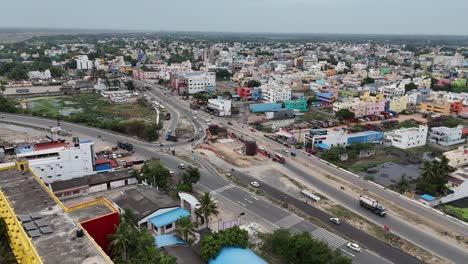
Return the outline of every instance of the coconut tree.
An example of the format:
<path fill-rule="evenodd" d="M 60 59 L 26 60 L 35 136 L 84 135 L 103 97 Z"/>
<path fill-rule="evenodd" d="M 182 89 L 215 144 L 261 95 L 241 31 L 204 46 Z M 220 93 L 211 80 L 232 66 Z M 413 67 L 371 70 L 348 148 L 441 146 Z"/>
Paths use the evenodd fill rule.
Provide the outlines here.
<path fill-rule="evenodd" d="M 421 169 L 420 174 L 424 180 L 429 180 L 434 178 L 435 174 L 433 163 L 432 163 L 429 161 L 425 160 Z"/>
<path fill-rule="evenodd" d="M 196 224 L 192 222 L 190 216 L 185 216 L 187 217 L 182 217 L 177 220 L 176 225 L 176 232 L 184 241 L 188 241 L 191 236 L 192 238 L 195 234 L 194 231 L 195 233 Z"/>
<path fill-rule="evenodd" d="M 204 219 L 205 223 L 205 226 L 208 227 L 208 223 L 212 215 L 217 215 L 220 213 L 217 209 L 217 205 L 212 198 L 209 192 L 205 192 L 200 201 L 200 207 L 196 210 L 199 210 L 198 215 L 202 215 Z"/>
<path fill-rule="evenodd" d="M 130 240 L 129 239 L 131 230 L 129 229 L 131 228 L 127 222 L 121 222 L 117 228 L 115 234 L 110 234 L 108 237 L 109 241 L 110 239 L 109 247 L 113 255 L 119 255 L 123 261 L 127 259 L 128 248 Z"/>
<path fill-rule="evenodd" d="M 122 214 L 120 218 L 121 218 L 121 222 L 125 222 L 132 225 L 136 225 L 137 224 L 137 220 L 135 212 L 131 209 L 126 209 L 123 214 Z"/>
<path fill-rule="evenodd" d="M 400 179 L 397 183 L 396 186 L 400 194 L 401 193 L 405 192 L 408 188 L 409 186 L 409 182 L 408 179 L 407 179 L 405 174 L 403 174 Z"/>

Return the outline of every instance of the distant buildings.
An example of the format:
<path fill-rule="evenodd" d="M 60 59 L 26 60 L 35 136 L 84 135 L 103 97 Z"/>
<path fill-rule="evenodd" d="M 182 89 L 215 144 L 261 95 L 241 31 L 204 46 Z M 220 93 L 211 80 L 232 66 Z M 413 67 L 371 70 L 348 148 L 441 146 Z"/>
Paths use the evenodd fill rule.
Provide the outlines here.
<path fill-rule="evenodd" d="M 171 74 L 171 84 L 172 88 L 177 90 L 179 94 L 184 94 L 186 93 L 190 95 L 195 94 L 201 92 L 211 92 L 215 91 L 216 87 L 216 78 L 215 73 L 211 72 L 184 72 L 177 74 Z"/>
<path fill-rule="evenodd" d="M 387 139 L 391 141 L 391 145 L 397 148 L 406 149 L 424 146 L 426 143 L 428 131 L 428 127 L 425 125 L 421 125 L 418 127 L 397 129 L 391 132 L 387 135 Z"/>
<path fill-rule="evenodd" d="M 93 61 L 91 61 L 89 60 L 87 55 L 80 55 L 76 56 L 77 70 L 89 70 L 93 69 L 94 65 Z"/>
<path fill-rule="evenodd" d="M 32 71 L 28 72 L 28 76 L 30 80 L 47 80 L 52 78 L 50 70 L 46 69 L 47 70 L 40 72 L 42 71 Z"/>
<path fill-rule="evenodd" d="M 233 101 L 224 99 L 221 97 L 219 97 L 215 99 L 208 99 L 207 106 L 207 108 L 213 111 L 216 115 L 221 116 L 230 116 L 231 114 L 231 110 L 232 102 Z"/>
<path fill-rule="evenodd" d="M 265 103 L 270 103 L 283 102 L 291 99 L 291 88 L 287 85 L 282 85 L 275 83 L 271 83 L 267 84 L 263 84 L 259 89 L 261 90 L 262 97 L 262 101 Z"/>

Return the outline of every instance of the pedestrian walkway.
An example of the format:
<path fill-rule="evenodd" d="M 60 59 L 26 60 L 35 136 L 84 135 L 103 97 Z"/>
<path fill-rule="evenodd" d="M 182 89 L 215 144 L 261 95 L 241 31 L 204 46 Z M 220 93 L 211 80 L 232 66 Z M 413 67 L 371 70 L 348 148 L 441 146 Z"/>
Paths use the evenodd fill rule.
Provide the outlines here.
<path fill-rule="evenodd" d="M 224 191 L 235 187 L 236 186 L 232 184 L 228 184 L 228 185 L 221 187 L 215 190 L 213 190 L 209 193 L 212 195 L 221 193 Z"/>
<path fill-rule="evenodd" d="M 280 227 L 287 229 L 303 221 L 304 219 L 293 214 L 291 214 L 277 221 L 275 224 Z"/>
<path fill-rule="evenodd" d="M 338 248 L 347 243 L 348 242 L 344 239 L 322 228 L 319 228 L 310 233 L 312 236 L 318 240 L 327 243 L 330 248 L 330 249 L 334 250 Z"/>

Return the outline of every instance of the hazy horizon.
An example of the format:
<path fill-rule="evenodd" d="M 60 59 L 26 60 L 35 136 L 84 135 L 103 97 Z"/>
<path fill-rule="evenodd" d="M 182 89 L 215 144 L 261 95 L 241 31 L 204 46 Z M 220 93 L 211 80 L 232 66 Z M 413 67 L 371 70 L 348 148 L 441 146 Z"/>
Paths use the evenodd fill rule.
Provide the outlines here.
<path fill-rule="evenodd" d="M 65 2 L 57 0 L 34 1 L 30 0 L 21 0 L 17 1 L 2 3 L 2 9 L 6 11 L 0 17 L 0 25 L 4 28 L 20 28 L 61 30 L 134 31 L 174 31 L 197 32 L 254 33 L 330 34 L 408 35 L 468 35 L 468 21 L 464 20 L 464 11 L 468 9 L 468 1 L 460 0 L 452 0 L 450 4 L 440 6 L 436 0 L 415 0 L 409 1 L 393 0 L 391 4 L 376 4 L 374 0 L 331 0 L 327 1 L 307 0 L 292 0 L 288 1 L 272 0 L 239 0 L 235 1 L 219 0 L 202 0 L 198 1 L 180 0 L 159 3 L 151 0 L 141 0 L 133 2 L 115 0 L 111 2 L 84 0 L 77 2 Z"/>

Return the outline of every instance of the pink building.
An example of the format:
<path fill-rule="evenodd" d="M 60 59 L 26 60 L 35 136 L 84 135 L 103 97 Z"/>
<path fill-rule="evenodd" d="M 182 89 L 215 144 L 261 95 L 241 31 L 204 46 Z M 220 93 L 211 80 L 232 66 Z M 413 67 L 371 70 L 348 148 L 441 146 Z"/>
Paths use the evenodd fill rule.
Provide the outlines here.
<path fill-rule="evenodd" d="M 243 100 L 249 100 L 252 96 L 252 90 L 254 90 L 250 87 L 238 87 L 237 89 L 237 93 L 241 98 Z"/>

